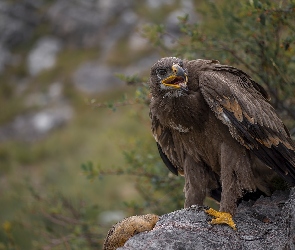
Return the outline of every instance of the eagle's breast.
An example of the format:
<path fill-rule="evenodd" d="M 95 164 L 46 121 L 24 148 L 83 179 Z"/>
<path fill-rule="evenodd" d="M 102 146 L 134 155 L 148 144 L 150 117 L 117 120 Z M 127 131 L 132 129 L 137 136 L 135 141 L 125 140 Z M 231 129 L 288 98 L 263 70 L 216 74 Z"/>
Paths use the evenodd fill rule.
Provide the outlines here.
<path fill-rule="evenodd" d="M 168 124 L 169 124 L 170 128 L 171 128 L 178 131 L 178 132 L 183 133 L 187 133 L 192 129 L 181 124 L 175 124 L 175 122 L 171 120 Z"/>

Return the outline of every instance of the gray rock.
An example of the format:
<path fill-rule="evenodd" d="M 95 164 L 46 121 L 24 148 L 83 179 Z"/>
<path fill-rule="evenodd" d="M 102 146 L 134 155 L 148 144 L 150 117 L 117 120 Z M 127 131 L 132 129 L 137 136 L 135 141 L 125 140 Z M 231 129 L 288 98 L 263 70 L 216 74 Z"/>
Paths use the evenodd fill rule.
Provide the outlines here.
<path fill-rule="evenodd" d="M 1 33 L 0 40 L 0 44 L 8 48 L 21 43 L 28 40 L 31 36 L 34 29 L 40 22 L 42 17 L 39 11 L 38 13 L 38 8 L 43 2 L 43 0 L 38 1 L 28 0 L 19 1 L 16 3 L 6 0 L 2 0 L 0 3 L 0 29 Z"/>
<path fill-rule="evenodd" d="M 146 3 L 147 1 L 147 6 L 150 8 L 155 8 L 153 9 L 160 8 L 162 5 L 167 4 L 165 5 L 171 4 L 171 0 L 147 0 Z"/>
<path fill-rule="evenodd" d="M 103 39 L 107 36 L 106 31 L 110 31 L 109 24 L 125 13 L 126 9 L 130 7 L 133 1 L 117 1 L 113 0 L 89 1 L 76 1 L 60 0 L 55 2 L 48 10 L 47 14 L 51 24 L 57 34 L 65 39 L 67 43 L 82 46 L 91 47 L 99 45 Z M 116 31 L 112 31 L 114 34 Z M 122 27 L 123 31 L 124 27 Z"/>
<path fill-rule="evenodd" d="M 0 43 L 0 74 L 5 68 L 5 67 L 9 62 L 11 58 L 11 55 L 9 50 L 2 47 Z"/>
<path fill-rule="evenodd" d="M 177 211 L 162 216 L 152 231 L 138 234 L 128 240 L 120 250 L 167 249 L 196 250 L 200 249 L 205 250 L 214 249 L 253 249 L 257 250 L 270 249 L 278 250 L 285 249 L 295 249 L 295 189 L 293 188 L 290 194 L 282 192 L 275 192 L 272 197 L 261 197 L 255 202 L 243 202 L 239 207 L 236 215 L 234 219 L 237 225 L 237 232 L 225 225 L 213 225 L 209 224 L 211 217 L 206 214 L 203 207 L 195 206 Z"/>
<path fill-rule="evenodd" d="M 47 12 L 47 15 L 50 21 L 51 25 L 54 29 L 56 34 L 61 37 L 65 40 L 67 44 L 83 45 L 88 46 L 93 46 L 97 40 L 99 36 L 99 32 L 103 24 L 94 2 L 95 1 L 84 1 L 85 3 L 83 5 L 82 1 L 73 1 L 61 0 L 59 1 L 55 1 L 53 5 L 49 9 Z"/>
<path fill-rule="evenodd" d="M 59 82 L 55 82 L 50 85 L 49 86 L 47 91 L 45 92 L 34 92 L 27 95 L 24 101 L 25 106 L 30 108 L 33 107 L 40 107 L 38 108 L 48 107 L 51 105 L 61 104 L 66 100 L 63 96 L 63 87 L 62 83 Z"/>
<path fill-rule="evenodd" d="M 53 108 L 45 110 L 41 110 L 43 111 L 37 113 L 32 116 L 30 122 L 34 131 L 39 134 L 41 135 L 47 133 L 53 129 L 62 125 L 67 121 L 71 119 L 73 114 L 72 108 L 69 106 L 62 106 L 64 107 Z"/>
<path fill-rule="evenodd" d="M 12 140 L 16 140 L 30 142 L 35 141 L 47 135 L 50 131 L 63 125 L 70 120 L 73 116 L 73 108 L 70 106 L 65 104 L 54 107 L 45 109 L 41 111 L 35 113 L 20 115 L 15 118 L 12 122 L 7 124 L 0 127 L 0 141 Z"/>
<path fill-rule="evenodd" d="M 117 22 L 113 25 L 111 29 L 106 29 L 103 36 L 101 36 L 100 43 L 101 51 L 102 51 L 100 56 L 101 60 L 105 60 L 105 62 L 109 54 L 115 47 L 121 38 L 122 38 L 128 34 L 133 34 L 131 33 L 136 31 L 135 30 L 138 20 L 138 17 L 132 10 L 129 10 L 122 12 L 120 16 L 117 17 Z"/>
<path fill-rule="evenodd" d="M 60 40 L 54 37 L 46 36 L 48 37 L 43 37 L 37 41 L 36 45 L 34 47 L 30 53 L 29 53 L 27 61 L 28 61 L 28 70 L 30 74 L 30 75 L 34 76 L 40 73 L 41 71 L 52 68 L 55 65 L 57 53 L 61 50 L 62 44 Z"/>
<path fill-rule="evenodd" d="M 0 74 L 4 70 L 6 65 L 15 65 L 19 64 L 20 60 L 19 55 L 13 55 L 12 50 L 15 46 L 25 42 L 30 39 L 36 27 L 41 20 L 41 16 L 37 10 L 39 5 L 37 4 L 42 4 L 42 0 L 38 1 L 26 0 L 15 3 L 13 1 L 3 0 L 0 3 L 0 68 Z"/>
<path fill-rule="evenodd" d="M 36 110 L 38 107 L 38 111 L 21 114 L 15 117 L 12 121 L 0 126 L 0 142 L 10 140 L 15 140 L 28 142 L 32 142 L 45 137 L 48 133 L 57 128 L 64 125 L 70 121 L 74 114 L 73 106 L 69 105 L 63 93 L 63 84 L 60 82 L 54 82 L 48 86 L 47 91 L 29 93 L 24 100 L 24 105 L 29 108 Z"/>
<path fill-rule="evenodd" d="M 156 61 L 159 59 L 159 55 L 156 53 L 152 53 L 148 56 L 146 56 L 138 60 L 131 65 L 121 70 L 120 69 L 120 73 L 127 75 L 144 75 L 144 73 L 146 73 L 148 74 L 150 69 L 154 63 Z"/>
<path fill-rule="evenodd" d="M 125 13 L 124 12 L 128 9 L 132 8 L 132 7 L 134 3 L 132 0 L 119 1 L 117 0 L 100 0 L 97 2 L 97 6 L 100 13 L 102 17 L 104 22 L 109 22 L 112 17 L 120 15 Z"/>
<path fill-rule="evenodd" d="M 123 83 L 115 76 L 116 70 L 111 67 L 107 67 L 105 64 L 101 64 L 98 62 L 88 62 L 83 64 L 82 64 L 74 74 L 73 81 L 77 89 L 86 93 L 95 93 L 100 92 L 111 89 L 116 86 L 123 85 Z"/>
<path fill-rule="evenodd" d="M 142 36 L 139 32 L 132 32 L 130 35 L 128 43 L 130 48 L 135 52 L 141 50 L 145 49 L 149 44 L 148 40 Z M 140 25 L 137 25 L 138 29 L 140 29 Z"/>
<path fill-rule="evenodd" d="M 169 14 L 166 18 L 165 25 L 167 30 L 169 34 L 172 34 L 172 37 L 165 37 L 165 45 L 169 47 L 171 47 L 175 46 L 173 37 L 178 38 L 180 34 L 179 17 L 184 17 L 185 15 L 189 15 L 189 21 L 190 23 L 195 22 L 200 22 L 201 18 L 199 14 L 195 11 L 195 7 L 193 1 L 191 0 L 184 0 L 180 2 L 180 7 L 170 13 Z"/>

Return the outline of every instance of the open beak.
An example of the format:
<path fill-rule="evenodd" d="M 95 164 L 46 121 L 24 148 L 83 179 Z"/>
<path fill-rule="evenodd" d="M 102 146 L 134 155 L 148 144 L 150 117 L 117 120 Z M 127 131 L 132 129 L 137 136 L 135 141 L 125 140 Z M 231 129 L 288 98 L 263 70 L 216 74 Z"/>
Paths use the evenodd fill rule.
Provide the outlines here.
<path fill-rule="evenodd" d="M 187 85 L 188 78 L 182 67 L 181 67 L 177 64 L 173 64 L 172 66 L 173 74 L 161 81 L 163 85 L 168 86 L 176 88 L 180 88 L 187 91 L 188 90 Z"/>

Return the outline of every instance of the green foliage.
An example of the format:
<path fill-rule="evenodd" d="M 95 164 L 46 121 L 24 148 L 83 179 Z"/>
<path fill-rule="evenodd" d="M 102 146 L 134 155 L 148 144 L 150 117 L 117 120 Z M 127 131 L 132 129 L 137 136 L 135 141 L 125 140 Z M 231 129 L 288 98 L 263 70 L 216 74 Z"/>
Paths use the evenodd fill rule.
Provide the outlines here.
<path fill-rule="evenodd" d="M 106 229 L 101 225 L 97 223 L 97 215 L 100 211 L 97 206 L 86 206 L 83 200 L 73 201 L 58 193 L 54 193 L 49 197 L 42 197 L 37 190 L 31 187 L 30 203 L 22 209 L 31 216 L 25 218 L 16 213 L 15 219 L 7 220 L 2 224 L 2 230 L 0 230 L 0 238 L 2 243 L 0 249 L 75 249 L 97 249 L 102 243 L 102 238 Z M 32 242 L 27 240 L 34 236 Z"/>
<path fill-rule="evenodd" d="M 143 142 L 140 140 L 132 150 L 124 151 L 123 153 L 125 157 L 125 163 L 116 168 L 108 169 L 104 169 L 99 166 L 95 166 L 90 162 L 81 165 L 83 172 L 86 177 L 92 180 L 99 178 L 101 179 L 106 176 L 115 175 L 126 175 L 136 177 L 136 183 L 135 187 L 142 198 L 140 201 L 134 202 L 135 201 L 125 203 L 130 214 L 143 214 L 151 212 L 159 214 L 163 214 L 183 207 L 184 199 L 182 192 L 184 182 L 183 179 L 173 175 L 168 170 L 163 164 L 157 153 L 154 142 L 151 137 L 151 141 Z"/>
<path fill-rule="evenodd" d="M 295 28 L 294 24 L 295 18 L 294 3 L 286 1 L 282 4 L 275 1 L 257 1 L 241 2 L 233 4 L 228 2 L 218 7 L 211 4 L 212 12 L 206 12 L 204 16 L 206 20 L 213 20 L 213 22 L 207 22 L 200 28 L 198 33 L 191 34 L 192 26 L 186 22 L 183 26 L 183 31 L 191 38 L 190 40 L 193 49 L 188 51 L 189 54 L 198 54 L 202 57 L 214 57 L 225 63 L 235 65 L 242 68 L 252 76 L 256 80 L 265 87 L 272 97 L 272 104 L 281 112 L 287 112 L 294 120 L 295 116 L 295 110 L 293 105 L 287 104 L 291 101 L 294 105 L 294 79 L 290 78 L 295 68 L 294 45 L 295 37 L 294 32 Z"/>
<path fill-rule="evenodd" d="M 140 83 L 146 82 L 147 79 L 140 77 L 137 75 L 127 76 L 123 74 L 116 74 L 116 75 L 119 79 L 123 81 L 128 85 L 134 85 Z"/>

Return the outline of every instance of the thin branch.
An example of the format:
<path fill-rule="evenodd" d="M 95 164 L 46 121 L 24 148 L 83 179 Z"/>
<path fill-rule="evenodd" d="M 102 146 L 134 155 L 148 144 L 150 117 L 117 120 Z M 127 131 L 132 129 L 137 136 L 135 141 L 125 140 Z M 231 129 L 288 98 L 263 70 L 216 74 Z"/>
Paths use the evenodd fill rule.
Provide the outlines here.
<path fill-rule="evenodd" d="M 286 26 L 290 28 L 290 31 L 291 29 L 294 33 L 295 32 L 295 28 L 292 26 L 291 25 L 288 21 L 286 24 Z"/>
<path fill-rule="evenodd" d="M 66 227 L 67 225 L 68 227 L 68 223 L 58 220 L 60 219 L 55 218 L 51 215 L 43 211 L 41 211 L 43 216 L 48 219 L 55 224 Z"/>
<path fill-rule="evenodd" d="M 71 220 L 73 223 L 74 219 L 76 222 L 76 224 L 84 224 L 78 220 L 81 216 L 80 212 L 75 209 L 73 205 L 68 201 L 70 200 L 64 197 L 62 197 L 63 204 L 65 207 L 65 208 L 69 209 L 75 219 L 71 218 L 70 218 L 63 216 L 63 218 L 67 218 Z M 61 214 L 60 216 L 62 216 Z"/>
<path fill-rule="evenodd" d="M 223 45 L 219 47 L 221 48 L 221 49 L 226 51 L 228 52 L 239 61 L 252 73 L 258 75 L 261 79 L 261 75 L 260 77 L 259 71 L 257 71 L 253 68 L 244 60 L 236 54 L 236 51 L 235 51 L 231 49 L 230 49 L 224 45 Z"/>
<path fill-rule="evenodd" d="M 292 117 L 292 119 L 294 119 L 295 121 L 295 110 L 285 105 L 285 104 L 281 102 L 280 101 L 278 105 L 280 109 L 286 111 L 288 115 Z"/>
<path fill-rule="evenodd" d="M 70 218 L 60 214 L 55 214 L 51 217 L 57 219 L 69 224 L 74 225 L 81 225 L 85 224 L 85 223 L 73 218 Z"/>
<path fill-rule="evenodd" d="M 51 239 L 50 245 L 45 246 L 41 249 L 45 250 L 49 250 L 52 249 L 57 246 L 63 244 L 67 245 L 66 246 L 66 249 L 71 249 L 68 247 L 70 247 L 68 243 L 71 239 L 76 238 L 72 235 L 67 235 L 69 236 L 63 236 L 62 238 L 56 239 Z"/>
<path fill-rule="evenodd" d="M 117 102 L 113 104 L 105 103 L 89 103 L 89 105 L 93 106 L 91 107 L 100 108 L 116 108 L 126 106 L 138 104 L 139 104 L 141 103 L 137 100 L 127 100 L 122 102 Z"/>
<path fill-rule="evenodd" d="M 285 83 L 290 84 L 291 84 L 291 80 L 290 82 L 285 75 L 284 75 L 275 62 L 271 57 L 270 60 L 271 61 L 273 66 L 277 71 L 281 77 L 285 82 Z"/>
<path fill-rule="evenodd" d="M 118 170 L 116 171 L 105 171 L 101 170 L 100 172 L 99 170 L 99 175 L 108 175 L 112 176 L 111 175 L 115 176 L 124 174 L 125 175 L 139 177 L 143 177 L 154 178 L 158 177 L 158 175 L 147 173 L 149 172 L 130 172 L 130 173 Z"/>

